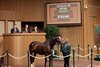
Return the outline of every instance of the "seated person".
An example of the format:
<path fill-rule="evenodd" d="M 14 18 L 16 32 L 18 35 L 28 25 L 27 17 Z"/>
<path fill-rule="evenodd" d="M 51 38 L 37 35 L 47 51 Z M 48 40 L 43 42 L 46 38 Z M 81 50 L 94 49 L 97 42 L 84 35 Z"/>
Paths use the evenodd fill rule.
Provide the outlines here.
<path fill-rule="evenodd" d="M 11 33 L 19 33 L 19 29 L 17 28 L 16 23 L 11 30 Z"/>
<path fill-rule="evenodd" d="M 37 26 L 35 26 L 34 29 L 35 32 L 37 32 Z"/>
<path fill-rule="evenodd" d="M 21 31 L 27 33 L 31 33 L 31 32 L 28 25 L 26 24 L 24 29 Z"/>

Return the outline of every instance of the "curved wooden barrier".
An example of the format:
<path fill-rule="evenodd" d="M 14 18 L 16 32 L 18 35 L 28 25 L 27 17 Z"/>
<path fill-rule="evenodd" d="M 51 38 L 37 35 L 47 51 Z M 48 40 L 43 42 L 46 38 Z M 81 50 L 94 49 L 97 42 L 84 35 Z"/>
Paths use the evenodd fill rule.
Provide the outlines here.
<path fill-rule="evenodd" d="M 43 33 L 16 33 L 14 34 L 3 34 L 4 44 L 4 55 L 6 53 L 6 49 L 9 49 L 9 53 L 14 56 L 17 57 L 21 57 L 26 55 L 27 53 L 29 44 L 33 41 L 37 41 L 44 42 L 45 40 L 45 35 L 47 34 Z M 28 62 L 27 59 L 28 61 L 27 57 L 20 59 L 14 59 L 13 57 L 9 57 L 9 65 L 14 66 L 21 66 L 29 64 L 28 63 Z M 4 63 L 6 66 L 6 57 L 4 57 Z"/>

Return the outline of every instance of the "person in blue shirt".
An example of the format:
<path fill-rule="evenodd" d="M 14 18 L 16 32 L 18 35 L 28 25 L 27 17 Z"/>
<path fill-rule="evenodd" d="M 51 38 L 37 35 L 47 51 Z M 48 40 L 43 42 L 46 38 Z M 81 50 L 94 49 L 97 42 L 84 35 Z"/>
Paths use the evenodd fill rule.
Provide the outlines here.
<path fill-rule="evenodd" d="M 64 67 L 69 67 L 69 62 L 70 56 L 68 55 L 70 55 L 71 46 L 68 41 L 68 39 L 65 40 L 67 41 L 64 41 L 61 45 L 61 50 L 64 57 L 64 62 Z M 68 56 L 69 57 L 66 57 L 64 56 Z"/>

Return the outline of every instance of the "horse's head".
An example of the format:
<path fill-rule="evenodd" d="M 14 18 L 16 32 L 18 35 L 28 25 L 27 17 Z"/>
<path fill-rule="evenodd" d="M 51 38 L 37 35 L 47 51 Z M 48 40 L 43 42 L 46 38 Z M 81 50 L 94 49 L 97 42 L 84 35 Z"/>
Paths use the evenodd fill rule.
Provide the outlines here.
<path fill-rule="evenodd" d="M 53 39 L 55 39 L 55 43 L 56 41 L 59 45 L 60 44 L 62 43 L 62 40 L 60 36 L 58 36 Z"/>
<path fill-rule="evenodd" d="M 54 45 L 56 45 L 56 43 L 61 44 L 62 42 L 62 40 L 60 36 L 56 36 L 58 37 L 55 37 L 51 39 L 50 38 L 50 43 L 49 44 L 51 49 L 53 49 Z"/>

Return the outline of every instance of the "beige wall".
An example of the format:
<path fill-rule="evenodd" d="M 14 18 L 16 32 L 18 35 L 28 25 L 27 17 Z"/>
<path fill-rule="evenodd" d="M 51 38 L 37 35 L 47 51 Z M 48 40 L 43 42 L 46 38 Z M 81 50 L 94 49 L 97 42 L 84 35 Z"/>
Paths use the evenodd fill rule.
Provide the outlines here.
<path fill-rule="evenodd" d="M 7 30 L 9 31 L 6 32 L 11 33 L 11 28 L 13 28 L 13 25 L 14 21 L 8 21 L 8 25 L 6 26 L 8 26 Z"/>
<path fill-rule="evenodd" d="M 4 32 L 4 24 L 5 26 L 4 21 L 0 21 L 0 28 L 1 26 L 0 30 L 0 34 L 1 36 Z"/>
<path fill-rule="evenodd" d="M 0 56 L 2 56 L 3 52 L 3 38 L 0 34 Z"/>
<path fill-rule="evenodd" d="M 15 23 L 17 26 L 20 32 L 21 32 L 21 21 L 15 21 Z"/>

